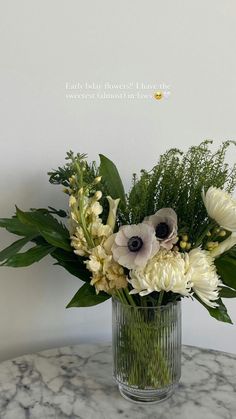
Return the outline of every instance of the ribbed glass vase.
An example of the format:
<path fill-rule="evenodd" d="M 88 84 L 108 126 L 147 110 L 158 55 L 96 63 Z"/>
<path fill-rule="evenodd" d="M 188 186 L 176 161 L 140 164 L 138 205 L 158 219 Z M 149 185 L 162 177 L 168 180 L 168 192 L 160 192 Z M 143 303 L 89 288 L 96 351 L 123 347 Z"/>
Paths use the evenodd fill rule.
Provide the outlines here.
<path fill-rule="evenodd" d="M 119 387 L 120 392 L 123 397 L 137 403 L 156 403 L 166 399 L 172 395 L 180 379 L 181 373 L 181 302 L 171 302 L 164 306 L 156 307 L 135 307 L 121 303 L 118 299 L 113 298 L 112 303 L 113 343 L 113 376 Z"/>

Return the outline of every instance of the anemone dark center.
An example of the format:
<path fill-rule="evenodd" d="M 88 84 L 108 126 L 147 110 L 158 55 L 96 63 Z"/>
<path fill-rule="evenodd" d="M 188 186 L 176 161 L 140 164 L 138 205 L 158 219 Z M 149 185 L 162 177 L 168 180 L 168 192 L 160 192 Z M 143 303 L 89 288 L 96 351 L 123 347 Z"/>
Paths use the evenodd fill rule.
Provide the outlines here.
<path fill-rule="evenodd" d="M 159 223 L 156 227 L 156 237 L 160 239 L 164 239 L 168 237 L 170 232 L 170 230 L 168 224 L 164 222 Z"/>
<path fill-rule="evenodd" d="M 137 236 L 134 236 L 130 238 L 128 242 L 128 248 L 131 252 L 135 252 L 139 251 L 142 247 L 143 246 L 143 242 L 141 238 Z"/>

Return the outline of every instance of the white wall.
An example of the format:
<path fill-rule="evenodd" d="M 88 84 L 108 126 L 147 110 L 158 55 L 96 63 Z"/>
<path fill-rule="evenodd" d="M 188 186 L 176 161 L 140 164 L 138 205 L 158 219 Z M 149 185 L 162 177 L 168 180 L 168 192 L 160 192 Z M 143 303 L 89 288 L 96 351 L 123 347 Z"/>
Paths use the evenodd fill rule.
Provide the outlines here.
<path fill-rule="evenodd" d="M 184 1 L 158 0 L 141 1 L 129 0 L 72 1 L 44 0 L 11 0 L 0 3 L 0 57 L 1 63 L 0 94 L 1 113 L 0 136 L 1 145 L 0 162 L 0 216 L 7 217 L 13 213 L 15 203 L 23 209 L 41 206 L 66 207 L 66 198 L 58 189 L 47 182 L 46 171 L 61 164 L 67 149 L 88 153 L 90 159 L 96 159 L 100 151 L 116 161 L 127 188 L 132 172 L 143 168 L 151 168 L 160 153 L 171 147 L 186 148 L 207 138 L 215 139 L 217 144 L 226 139 L 236 139 L 235 127 L 236 69 L 235 45 L 236 29 L 235 23 L 236 7 L 234 0 L 188 0 Z M 64 344 L 86 341 L 111 340 L 110 302 L 94 308 L 65 310 L 65 305 L 80 286 L 80 282 L 59 268 L 52 266 L 52 259 L 48 259 L 26 269 L 0 268 L 0 359 L 5 359 L 24 353 Z M 74 100 L 66 98 L 65 82 L 84 82 L 121 83 L 166 83 L 170 85 L 171 97 L 160 100 Z M 235 326 L 221 324 L 211 318 L 199 304 L 188 301 L 183 304 L 183 343 L 235 352 L 236 341 Z M 14 237 L 2 230 L 0 234 L 1 247 L 8 245 Z M 236 301 L 227 301 L 232 319 L 236 322 Z M 235 160 L 235 151 L 230 159 Z"/>

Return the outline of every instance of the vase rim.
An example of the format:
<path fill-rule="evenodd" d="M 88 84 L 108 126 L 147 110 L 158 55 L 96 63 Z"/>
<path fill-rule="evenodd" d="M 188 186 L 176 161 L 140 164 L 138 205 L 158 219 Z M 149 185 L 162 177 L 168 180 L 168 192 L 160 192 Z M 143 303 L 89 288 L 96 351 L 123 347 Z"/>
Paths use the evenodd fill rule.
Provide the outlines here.
<path fill-rule="evenodd" d="M 120 304 L 121 305 L 128 308 L 139 309 L 149 309 L 160 310 L 164 310 L 168 308 L 173 305 L 177 305 L 181 303 L 181 299 L 176 301 L 171 301 L 164 305 L 148 307 L 146 306 L 134 306 L 130 304 L 125 304 L 119 300 L 116 296 L 112 296 L 112 301 L 113 301 Z"/>

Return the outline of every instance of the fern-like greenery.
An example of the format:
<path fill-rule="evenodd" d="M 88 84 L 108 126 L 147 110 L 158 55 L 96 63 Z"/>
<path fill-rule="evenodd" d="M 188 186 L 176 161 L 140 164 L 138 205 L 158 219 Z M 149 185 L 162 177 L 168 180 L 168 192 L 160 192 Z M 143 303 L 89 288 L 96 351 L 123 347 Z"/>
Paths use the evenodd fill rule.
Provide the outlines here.
<path fill-rule="evenodd" d="M 135 173 L 133 176 L 133 185 L 127 197 L 127 206 L 126 211 L 120 214 L 120 223 L 124 222 L 134 224 L 141 222 L 145 216 L 153 214 L 159 209 L 165 207 L 170 207 L 174 209 L 178 215 L 178 222 L 179 232 L 184 232 L 188 234 L 192 243 L 196 243 L 209 222 L 204 204 L 202 200 L 202 193 L 203 189 L 207 190 L 211 186 L 220 187 L 232 193 L 236 185 L 236 164 L 231 169 L 225 161 L 226 152 L 232 142 L 235 146 L 235 143 L 231 141 L 224 142 L 217 151 L 213 153 L 209 147 L 212 142 L 207 140 L 196 146 L 192 147 L 185 153 L 175 148 L 168 151 L 160 157 L 159 161 L 150 172 L 142 170 L 139 179 Z"/>
<path fill-rule="evenodd" d="M 230 145 L 236 143 L 232 141 L 225 141 L 216 152 L 212 152 L 210 148 L 212 141 L 206 140 L 199 145 L 191 147 L 185 153 L 175 148 L 171 149 L 161 156 L 158 162 L 151 171 L 141 170 L 140 176 L 133 175 L 133 184 L 130 191 L 126 196 L 126 205 L 118 209 L 118 224 L 136 224 L 142 222 L 145 216 L 153 215 L 159 208 L 170 207 L 174 209 L 178 216 L 178 231 L 189 235 L 191 243 L 196 244 L 208 226 L 209 220 L 202 198 L 202 192 L 212 186 L 223 188 L 229 192 L 233 191 L 236 185 L 236 165 L 230 167 L 225 161 L 226 153 Z M 106 198 L 109 193 L 105 177 L 96 185 L 93 180 L 100 174 L 100 169 L 95 162 L 88 163 L 85 154 L 75 154 L 70 150 L 66 157 L 66 165 L 48 173 L 50 182 L 54 184 L 61 184 L 69 190 L 71 186 L 69 179 L 75 175 L 80 183 L 81 169 L 83 173 L 83 186 L 94 184 L 91 193 L 99 189 L 103 194 L 101 201 L 103 208 L 102 220 L 106 221 L 108 213 L 108 204 Z"/>
<path fill-rule="evenodd" d="M 98 178 L 100 169 L 97 165 L 95 161 L 88 163 L 86 159 L 88 155 L 79 153 L 75 154 L 70 150 L 66 155 L 66 159 L 67 161 L 65 165 L 49 172 L 48 171 L 49 178 L 49 182 L 56 185 L 61 185 L 65 187 L 64 191 L 69 194 L 73 191 L 71 191 L 72 184 L 71 186 L 70 180 L 73 175 L 76 179 L 76 181 L 73 193 L 77 193 L 80 187 L 86 188 L 88 186 L 93 185 L 92 190 L 90 187 L 90 193 L 93 194 L 98 190 L 102 192 L 102 197 L 100 201 L 103 208 L 103 212 L 101 216 L 103 222 L 106 222 L 109 210 L 109 206 L 106 197 L 109 194 L 105 180 L 103 177 L 97 185 L 94 181 L 97 176 Z"/>

